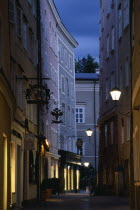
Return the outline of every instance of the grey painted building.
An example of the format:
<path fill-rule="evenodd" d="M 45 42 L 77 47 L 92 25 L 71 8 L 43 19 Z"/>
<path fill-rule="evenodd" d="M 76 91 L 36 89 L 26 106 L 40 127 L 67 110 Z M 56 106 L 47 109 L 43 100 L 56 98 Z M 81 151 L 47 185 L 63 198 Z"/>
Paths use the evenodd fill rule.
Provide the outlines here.
<path fill-rule="evenodd" d="M 98 123 L 100 131 L 99 162 L 99 183 L 112 186 L 112 190 L 117 193 L 122 192 L 128 192 L 129 173 L 130 161 L 130 103 L 131 105 L 130 98 L 131 91 L 130 84 L 130 36 L 129 13 L 129 0 L 125 0 L 111 1 L 100 1 L 100 114 Z M 110 92 L 115 86 L 120 89 L 122 94 L 120 100 L 116 103 L 111 99 Z"/>
<path fill-rule="evenodd" d="M 77 135 L 77 139 L 80 139 L 79 138 L 83 140 L 82 163 L 87 162 L 91 163 L 96 169 L 97 171 L 98 167 L 98 154 L 99 138 L 99 134 L 96 124 L 97 126 L 97 122 L 99 115 L 99 74 L 95 73 L 76 73 L 75 77 L 76 89 L 76 117 Z M 86 136 L 86 131 L 89 127 L 93 132 L 92 136 L 90 138 Z M 95 161 L 96 159 L 96 164 L 95 165 Z M 95 157 L 96 154 L 96 158 Z"/>

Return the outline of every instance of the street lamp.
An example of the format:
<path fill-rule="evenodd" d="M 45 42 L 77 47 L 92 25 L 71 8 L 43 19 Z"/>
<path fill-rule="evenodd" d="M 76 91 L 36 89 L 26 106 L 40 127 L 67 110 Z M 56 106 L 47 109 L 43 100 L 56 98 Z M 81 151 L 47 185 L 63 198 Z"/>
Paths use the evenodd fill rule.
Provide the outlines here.
<path fill-rule="evenodd" d="M 86 130 L 86 133 L 89 138 L 89 140 L 92 135 L 93 132 L 90 128 Z"/>
<path fill-rule="evenodd" d="M 119 100 L 121 95 L 121 91 L 117 88 L 115 88 L 117 87 L 113 88 L 110 92 L 112 99 L 112 100 L 117 101 Z"/>
<path fill-rule="evenodd" d="M 87 167 L 89 166 L 89 162 L 84 162 L 84 166 Z"/>

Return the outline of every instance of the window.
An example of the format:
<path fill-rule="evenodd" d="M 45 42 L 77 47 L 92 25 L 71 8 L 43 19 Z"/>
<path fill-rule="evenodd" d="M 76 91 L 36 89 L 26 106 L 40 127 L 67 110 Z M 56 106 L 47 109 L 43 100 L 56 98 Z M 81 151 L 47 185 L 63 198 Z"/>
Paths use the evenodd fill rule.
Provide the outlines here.
<path fill-rule="evenodd" d="M 62 62 L 63 60 L 63 49 L 61 45 L 59 45 L 59 56 L 60 54 L 59 58 Z"/>
<path fill-rule="evenodd" d="M 127 118 L 127 141 L 131 140 L 130 139 L 130 128 L 131 130 L 130 125 L 130 120 L 131 120 L 129 116 Z"/>
<path fill-rule="evenodd" d="M 120 85 L 120 90 L 122 90 L 123 86 L 123 73 L 122 66 L 120 66 L 120 74 L 119 75 L 120 79 L 119 77 Z"/>
<path fill-rule="evenodd" d="M 113 89 L 115 85 L 114 72 L 113 73 L 112 71 L 111 76 L 110 89 L 112 90 Z"/>
<path fill-rule="evenodd" d="M 123 145 L 124 141 L 124 119 L 122 117 L 121 122 L 121 142 Z"/>
<path fill-rule="evenodd" d="M 102 31 L 104 27 L 104 11 L 103 9 L 102 16 Z"/>
<path fill-rule="evenodd" d="M 107 130 L 107 124 L 105 124 L 105 147 L 107 147 L 107 132 L 108 128 Z"/>
<path fill-rule="evenodd" d="M 23 45 L 26 50 L 27 50 L 27 25 L 25 21 L 23 24 Z"/>
<path fill-rule="evenodd" d="M 65 123 L 65 103 L 62 103 L 62 113 L 63 111 L 62 119 L 64 125 Z"/>
<path fill-rule="evenodd" d="M 107 45 L 106 46 L 107 58 L 109 57 L 109 33 L 107 36 Z"/>
<path fill-rule="evenodd" d="M 61 89 L 62 93 L 65 93 L 65 82 L 63 74 L 61 77 Z"/>
<path fill-rule="evenodd" d="M 128 87 L 129 83 L 129 63 L 128 58 L 126 58 L 125 63 L 125 86 Z"/>
<path fill-rule="evenodd" d="M 9 18 L 10 22 L 15 23 L 15 1 L 14 0 L 10 0 L 9 3 Z"/>
<path fill-rule="evenodd" d="M 74 130 L 75 122 L 75 117 L 74 108 L 71 109 L 72 114 L 71 123 L 71 128 L 73 128 Z"/>
<path fill-rule="evenodd" d="M 36 0 L 33 0 L 33 14 L 36 18 L 36 8 L 37 4 L 36 6 Z"/>
<path fill-rule="evenodd" d="M 109 79 L 107 77 L 106 82 L 106 100 L 108 100 L 109 96 Z"/>
<path fill-rule="evenodd" d="M 122 5 L 120 4 L 118 8 L 118 38 L 120 39 L 122 35 Z"/>
<path fill-rule="evenodd" d="M 22 95 L 23 97 L 22 90 L 22 82 L 23 81 L 19 80 L 17 82 L 17 104 L 21 109 L 23 104 L 22 101 Z"/>
<path fill-rule="evenodd" d="M 69 68 L 72 72 L 72 58 L 73 57 L 69 56 Z"/>
<path fill-rule="evenodd" d="M 76 109 L 76 123 L 85 123 L 85 107 L 81 106 L 77 106 Z"/>
<path fill-rule="evenodd" d="M 129 22 L 129 0 L 124 0 L 124 29 L 128 26 Z"/>
<path fill-rule="evenodd" d="M 17 7 L 17 34 L 21 39 L 22 33 L 22 12 L 21 8 Z"/>
<path fill-rule="evenodd" d="M 69 81 L 67 77 L 66 78 L 66 89 L 68 97 L 70 96 L 69 89 Z"/>
<path fill-rule="evenodd" d="M 114 129 L 113 120 L 110 124 L 110 144 L 113 144 L 113 139 Z"/>
<path fill-rule="evenodd" d="M 107 4 L 108 2 L 108 15 L 110 12 L 110 6 L 111 8 L 110 0 L 108 0 Z"/>
<path fill-rule="evenodd" d="M 112 35 L 111 46 L 111 50 L 114 50 L 115 46 L 115 29 L 113 25 L 112 29 L 112 33 L 111 31 Z"/>
<path fill-rule="evenodd" d="M 75 83 L 71 82 L 71 98 L 74 99 L 74 84 Z"/>
<path fill-rule="evenodd" d="M 70 110 L 70 106 L 68 104 L 67 117 L 67 123 L 69 127 L 70 125 L 71 119 Z"/>

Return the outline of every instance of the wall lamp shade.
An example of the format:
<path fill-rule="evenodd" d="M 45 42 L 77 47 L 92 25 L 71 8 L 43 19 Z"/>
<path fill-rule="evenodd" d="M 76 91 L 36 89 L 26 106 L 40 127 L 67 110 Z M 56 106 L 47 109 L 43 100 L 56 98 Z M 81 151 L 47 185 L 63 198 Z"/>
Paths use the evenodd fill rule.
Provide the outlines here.
<path fill-rule="evenodd" d="M 121 91 L 117 88 L 113 88 L 110 92 L 112 99 L 112 100 L 116 100 L 115 101 L 119 100 L 121 95 Z"/>
<path fill-rule="evenodd" d="M 84 166 L 87 167 L 89 166 L 89 162 L 84 162 Z"/>
<path fill-rule="evenodd" d="M 88 137 L 92 136 L 93 131 L 89 128 L 89 129 L 86 130 L 86 133 Z"/>

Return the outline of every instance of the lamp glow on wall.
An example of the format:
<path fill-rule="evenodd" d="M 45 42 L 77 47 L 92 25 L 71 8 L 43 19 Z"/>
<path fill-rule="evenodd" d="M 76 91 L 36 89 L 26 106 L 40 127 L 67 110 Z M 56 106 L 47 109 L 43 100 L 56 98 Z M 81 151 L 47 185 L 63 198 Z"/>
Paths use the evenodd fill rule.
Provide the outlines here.
<path fill-rule="evenodd" d="M 117 88 L 113 88 L 110 92 L 112 99 L 112 100 L 117 101 L 119 100 L 121 95 L 121 91 Z"/>

